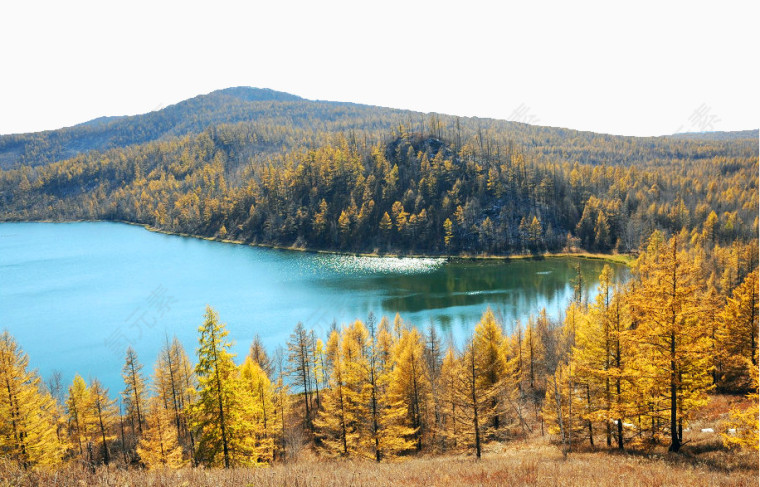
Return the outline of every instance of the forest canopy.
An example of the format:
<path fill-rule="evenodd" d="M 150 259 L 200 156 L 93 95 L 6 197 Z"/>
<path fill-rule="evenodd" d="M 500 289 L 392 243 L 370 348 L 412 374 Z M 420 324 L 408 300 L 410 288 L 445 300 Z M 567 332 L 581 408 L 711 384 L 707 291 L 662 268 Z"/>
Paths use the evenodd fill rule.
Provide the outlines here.
<path fill-rule="evenodd" d="M 283 348 L 267 351 L 255 335 L 247 357 L 235 357 L 225 324 L 210 305 L 203 317 L 195 354 L 188 354 L 179 340 L 167 338 L 151 373 L 146 373 L 134 348 L 124 350 L 123 391 L 109 391 L 95 378 L 76 376 L 66 390 L 57 375 L 44 382 L 8 331 L 0 335 L 0 468 L 39 472 L 71 467 L 96 472 L 99 465 L 166 470 L 187 466 L 224 467 L 264 466 L 292 460 L 305 448 L 322 457 L 367 458 L 380 462 L 422 454 L 472 453 L 479 460 L 485 446 L 547 433 L 566 453 L 596 446 L 646 452 L 659 445 L 678 453 L 713 392 L 747 396 L 744 406 L 732 408 L 720 426 L 722 448 L 758 448 L 758 131 L 649 138 L 612 136 L 522 124 L 308 100 L 269 90 L 238 88 L 211 93 L 146 115 L 100 119 L 58 131 L 0 137 L 0 220 L 107 220 L 137 223 L 165 231 L 260 244 L 329 250 L 454 255 L 539 253 L 577 250 L 637 253 L 629 282 L 615 285 L 605 265 L 594 301 L 584 296 L 579 266 L 572 299 L 560 321 L 537 309 L 526 323 L 505 324 L 488 308 L 464 344 L 445 343 L 434 326 L 424 330 L 402 320 L 371 315 L 333 326 L 324 337 L 298 323 Z"/>
<path fill-rule="evenodd" d="M 714 136 L 641 138 L 613 136 L 494 120 L 432 115 L 351 104 L 309 101 L 276 92 L 239 88 L 215 92 L 146 115 L 103 120 L 53 132 L 0 137 L 0 187 L 0 220 L 113 220 L 139 223 L 168 231 L 261 244 L 337 250 L 449 254 L 470 253 L 505 254 L 583 249 L 596 252 L 632 251 L 655 229 L 674 235 L 684 229 L 713 245 L 755 239 L 758 228 L 758 144 L 756 131 Z"/>

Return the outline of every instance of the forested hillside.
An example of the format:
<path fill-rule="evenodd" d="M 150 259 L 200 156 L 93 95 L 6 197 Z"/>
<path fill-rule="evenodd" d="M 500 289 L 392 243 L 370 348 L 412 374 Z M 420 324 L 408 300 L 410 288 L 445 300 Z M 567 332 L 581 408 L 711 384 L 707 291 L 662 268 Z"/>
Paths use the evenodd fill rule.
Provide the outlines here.
<path fill-rule="evenodd" d="M 98 119 L 69 129 L 0 139 L 0 221 L 100 219 L 134 222 L 167 231 L 261 244 L 330 250 L 458 255 L 535 253 L 578 250 L 638 253 L 629 283 L 614 285 L 605 266 L 595 301 L 584 295 L 579 266 L 573 298 L 560 322 L 537 309 L 528 322 L 509 327 L 487 309 L 464 344 L 444 343 L 434 326 L 425 331 L 401 319 L 372 316 L 337 325 L 323 337 L 299 324 L 279 350 L 266 350 L 255 336 L 247 357 L 233 357 L 225 325 L 210 306 L 204 315 L 194 356 L 177 339 L 167 340 L 150 375 L 131 347 L 125 350 L 120 406 L 96 378 L 76 376 L 68 388 L 55 376 L 44 382 L 10 333 L 0 334 L 0 475 L 36 485 L 52 483 L 51 476 L 92 483 L 96 475 L 119 475 L 128 483 L 156 485 L 154 474 L 135 471 L 181 469 L 169 484 L 201 471 L 183 466 L 244 467 L 300 462 L 307 454 L 321 463 L 333 457 L 376 462 L 434 455 L 469 455 L 478 459 L 490 448 L 503 449 L 531 440 L 546 447 L 550 438 L 563 454 L 602 447 L 643 454 L 686 451 L 678 462 L 696 483 L 709 483 L 700 468 L 711 461 L 720 467 L 723 485 L 755 475 L 757 459 L 735 451 L 757 448 L 758 316 L 758 131 L 651 138 L 619 137 L 493 120 L 465 119 L 349 104 L 310 101 L 272 91 L 238 88 L 212 93 L 147 115 Z M 715 439 L 686 446 L 706 417 L 712 417 Z M 495 478 L 465 480 L 476 484 L 534 483 L 536 467 L 531 478 L 506 482 Z"/>
<path fill-rule="evenodd" d="M 220 123 L 254 119 L 266 113 L 270 116 L 277 116 L 271 108 L 271 102 L 295 102 L 303 100 L 297 96 L 271 90 L 262 90 L 243 88 L 229 88 L 193 98 L 165 108 L 142 115 L 132 116 L 102 117 L 72 127 L 29 134 L 0 135 L 0 168 L 24 165 L 38 165 L 65 159 L 90 150 L 103 150 L 148 142 L 165 137 L 199 132 L 211 125 Z"/>
<path fill-rule="evenodd" d="M 511 254 L 580 248 L 601 252 L 634 250 L 652 230 L 699 232 L 713 243 L 752 239 L 757 235 L 757 200 L 758 143 L 756 131 L 695 137 L 636 138 L 604 135 L 493 120 L 468 119 L 332 102 L 315 102 L 272 91 L 240 88 L 217 91 L 146 115 L 102 120 L 58 131 L 0 138 L 0 155 L 7 169 L 0 172 L 1 220 L 37 220 L 106 219 L 142 223 L 167 231 L 233 239 L 254 243 L 338 250 L 450 254 L 465 253 Z M 49 163 L 78 151 L 83 153 L 67 159 Z"/>
<path fill-rule="evenodd" d="M 612 136 L 559 128 L 537 126 L 500 120 L 456 117 L 349 103 L 305 100 L 297 96 L 268 89 L 238 87 L 214 91 L 146 114 L 131 116 L 105 116 L 68 128 L 25 134 L 0 135 L 0 168 L 13 168 L 25 165 L 34 166 L 62 160 L 93 150 L 101 151 L 200 133 L 211 126 L 255 121 L 260 126 L 305 128 L 312 132 L 338 132 L 357 131 L 376 139 L 387 136 L 389 131 L 404 123 L 410 131 L 422 133 L 429 130 L 440 138 L 444 130 L 455 131 L 458 142 L 476 132 L 483 139 L 488 152 L 497 144 L 514 143 L 520 146 L 536 148 L 543 154 L 590 163 L 620 163 L 682 156 L 683 151 L 690 152 L 689 144 L 674 143 L 673 139 L 698 140 L 706 142 L 731 141 L 757 144 L 758 131 L 695 133 L 676 134 L 671 137 L 647 138 Z M 719 145 L 714 148 L 725 154 L 733 153 L 731 145 Z M 298 136 L 294 141 L 298 146 L 316 142 Z M 642 148 L 633 147 L 643 142 Z"/>

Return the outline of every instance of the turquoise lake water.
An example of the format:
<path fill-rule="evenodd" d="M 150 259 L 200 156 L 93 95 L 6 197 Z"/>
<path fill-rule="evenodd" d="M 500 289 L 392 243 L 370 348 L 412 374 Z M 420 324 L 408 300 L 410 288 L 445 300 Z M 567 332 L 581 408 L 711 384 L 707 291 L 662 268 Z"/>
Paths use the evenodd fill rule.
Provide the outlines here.
<path fill-rule="evenodd" d="M 68 386 L 76 371 L 86 378 L 97 377 L 115 394 L 123 388 L 120 376 L 126 345 L 133 345 L 148 375 L 166 336 L 177 335 L 193 358 L 206 304 L 212 305 L 227 325 L 239 359 L 245 356 L 253 336 L 258 332 L 270 352 L 284 344 L 299 320 L 324 338 L 333 322 L 340 324 L 366 318 L 370 312 L 391 319 L 398 312 L 404 320 L 426 329 L 431 323 L 445 336 L 460 344 L 489 305 L 508 329 L 544 308 L 551 317 L 560 317 L 571 298 L 576 263 L 580 260 L 587 296 L 593 299 L 603 263 L 592 259 L 550 258 L 542 260 L 472 261 L 433 259 L 360 257 L 265 249 L 154 233 L 137 226 L 116 223 L 96 222 L 92 223 L 0 223 L 0 329 L 8 329 L 30 356 L 30 365 L 46 378 L 57 369 Z M 628 276 L 625 266 L 613 265 L 620 280 Z"/>

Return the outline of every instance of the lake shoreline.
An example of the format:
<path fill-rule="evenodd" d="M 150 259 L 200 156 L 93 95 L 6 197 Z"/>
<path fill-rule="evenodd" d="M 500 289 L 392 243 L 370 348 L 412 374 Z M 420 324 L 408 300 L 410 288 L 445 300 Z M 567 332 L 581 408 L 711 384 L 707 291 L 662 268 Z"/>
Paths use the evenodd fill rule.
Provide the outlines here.
<path fill-rule="evenodd" d="M 512 260 L 537 260 L 572 257 L 593 260 L 600 260 L 630 267 L 635 259 L 635 254 L 613 254 L 595 253 L 582 251 L 576 252 L 565 252 L 534 254 L 501 255 L 483 254 L 409 254 L 369 252 L 357 252 L 317 249 L 312 248 L 247 242 L 239 240 L 211 237 L 171 231 L 162 229 L 146 224 L 120 220 L 82 220 L 29 220 L 7 221 L 3 223 L 68 223 L 91 222 L 119 223 L 142 227 L 150 232 L 196 239 L 260 248 L 319 254 L 364 257 L 379 257 L 428 259 L 433 258 L 454 261 L 501 261 L 508 262 Z"/>
<path fill-rule="evenodd" d="M 259 333 L 265 346 L 273 348 L 286 342 L 299 321 L 326 340 L 334 322 L 339 327 L 370 316 L 393 318 L 398 313 L 403 321 L 422 330 L 432 326 L 459 347 L 490 306 L 506 330 L 522 324 L 545 309 L 549 320 L 562 321 L 568 303 L 573 299 L 578 265 L 582 271 L 583 298 L 592 303 L 598 294 L 598 277 L 606 264 L 611 268 L 616 282 L 625 283 L 631 272 L 625 265 L 575 257 L 503 260 L 354 257 L 327 253 L 266 250 L 247 245 L 222 245 L 195 238 L 180 238 L 113 221 L 68 222 L 56 224 L 12 223 L 0 226 L 0 261 L 5 285 L 0 285 L 0 307 L 5 325 L 36 359 L 43 376 L 63 367 L 69 382 L 75 373 L 97 374 L 107 387 L 120 387 L 124 348 L 130 346 L 150 363 L 157 356 L 166 338 L 176 335 L 188 350 L 197 345 L 197 326 L 207 304 L 215 307 L 229 327 L 236 355 L 244 357 L 252 337 Z"/>

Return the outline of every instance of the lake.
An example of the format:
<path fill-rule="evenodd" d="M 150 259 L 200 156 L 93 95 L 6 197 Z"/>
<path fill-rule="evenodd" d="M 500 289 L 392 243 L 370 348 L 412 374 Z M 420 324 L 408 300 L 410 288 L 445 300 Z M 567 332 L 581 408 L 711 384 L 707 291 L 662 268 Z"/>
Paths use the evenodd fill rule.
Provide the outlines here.
<path fill-rule="evenodd" d="M 492 308 L 508 330 L 545 307 L 550 317 L 560 317 L 572 297 L 576 262 L 580 262 L 587 296 L 592 300 L 604 262 L 598 260 L 562 258 L 473 261 L 440 259 L 361 257 L 259 248 L 155 233 L 138 226 L 103 222 L 69 223 L 0 223 L 0 329 L 8 329 L 30 356 L 30 363 L 45 379 L 55 370 L 61 371 L 67 385 L 78 371 L 84 378 L 97 377 L 115 394 L 122 389 L 121 371 L 126 345 L 133 345 L 149 376 L 158 352 L 167 337 L 178 336 L 193 359 L 197 343 L 197 328 L 202 324 L 205 305 L 212 304 L 228 327 L 239 360 L 246 355 L 253 335 L 258 333 L 269 351 L 284 345 L 299 320 L 324 338 L 333 322 L 340 324 L 366 318 L 370 312 L 393 319 L 396 313 L 411 324 L 426 328 L 431 324 L 457 344 L 467 338 L 487 306 Z M 618 279 L 627 278 L 627 267 L 613 264 Z"/>

